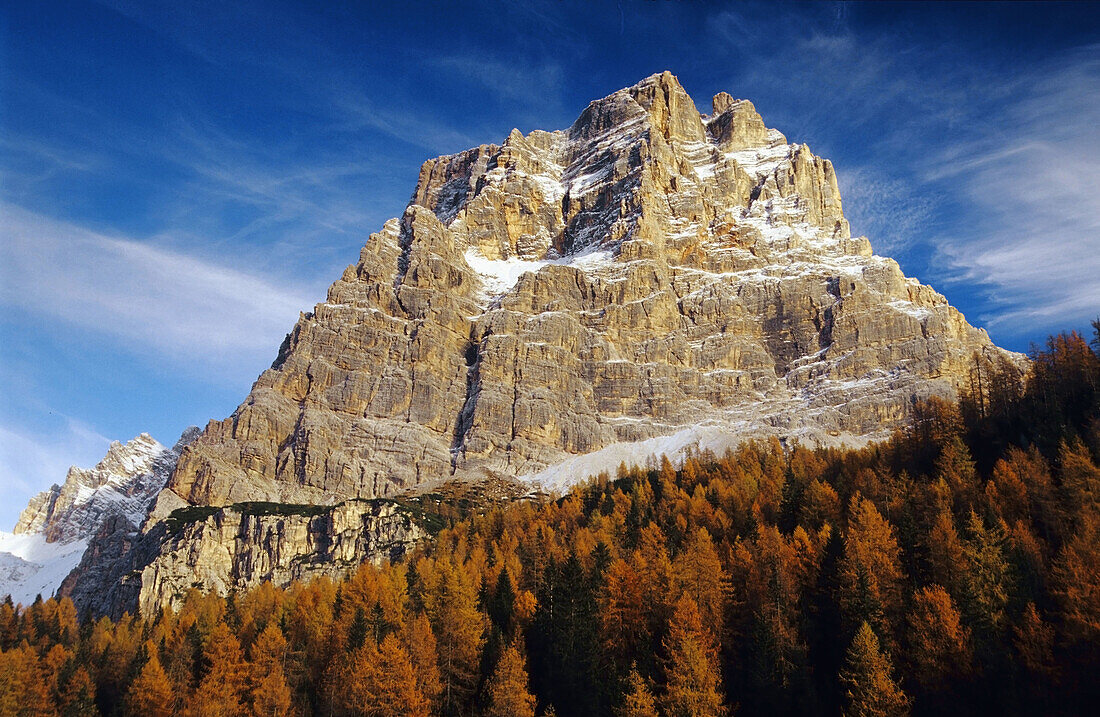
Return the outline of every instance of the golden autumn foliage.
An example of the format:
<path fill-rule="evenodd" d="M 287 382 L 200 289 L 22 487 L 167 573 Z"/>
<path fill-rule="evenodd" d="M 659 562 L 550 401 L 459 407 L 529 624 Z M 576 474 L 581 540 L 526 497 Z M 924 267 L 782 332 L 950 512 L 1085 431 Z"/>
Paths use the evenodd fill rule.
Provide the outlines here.
<path fill-rule="evenodd" d="M 126 705 L 130 715 L 143 715 L 150 717 L 169 717 L 176 713 L 177 696 L 161 664 L 155 649 L 150 651 L 149 658 L 131 685 L 126 698 Z"/>
<path fill-rule="evenodd" d="M 270 622 L 257 637 L 251 648 L 251 659 L 247 672 L 246 688 L 249 713 L 255 717 L 283 717 L 289 713 L 291 705 L 291 692 L 286 680 L 285 665 L 287 654 L 287 642 L 276 625 Z"/>
<path fill-rule="evenodd" d="M 489 681 L 488 688 L 488 703 L 484 713 L 488 717 L 535 717 L 536 698 L 528 691 L 529 680 L 524 658 L 513 644 L 505 647 Z"/>
<path fill-rule="evenodd" d="M 371 641 L 354 651 L 340 677 L 340 684 L 336 690 L 335 705 L 340 714 L 374 717 L 426 717 L 429 713 L 430 703 L 419 690 L 415 670 L 407 652 L 394 635 L 388 635 L 378 646 Z"/>
<path fill-rule="evenodd" d="M 886 442 L 857 450 L 811 449 L 772 442 L 750 443 L 720 456 L 695 452 L 679 467 L 668 459 L 598 477 L 563 496 L 511 502 L 423 503 L 426 512 L 438 508 L 435 538 L 397 564 L 363 565 L 340 581 L 326 578 L 280 587 L 267 584 L 229 598 L 189 591 L 175 611 L 80 622 L 71 601 L 48 599 L 23 607 L 0 601 L 0 715 L 420 715 L 691 716 L 741 714 L 825 715 L 976 714 L 1079 714 L 1100 701 L 1100 480 L 1096 469 L 1100 432 L 1096 402 L 1100 362 L 1082 353 L 1080 340 L 1057 340 L 1017 389 L 1005 390 L 983 377 L 981 399 L 958 408 L 939 399 L 914 406 L 912 425 Z"/>
<path fill-rule="evenodd" d="M 661 700 L 664 714 L 670 717 L 719 717 L 727 713 L 722 687 L 717 647 L 713 634 L 703 626 L 700 612 L 693 599 L 685 595 L 677 601 L 665 643 L 665 650 L 667 655 L 665 692 Z"/>
<path fill-rule="evenodd" d="M 929 690 L 943 685 L 948 678 L 968 675 L 971 669 L 970 638 L 969 630 L 962 625 L 960 613 L 946 590 L 937 584 L 917 591 L 913 598 L 913 604 L 908 616 L 911 659 L 914 665 L 913 673 L 917 681 Z"/>
<path fill-rule="evenodd" d="M 864 622 L 857 631 L 846 656 L 845 665 L 841 675 L 841 682 L 845 690 L 846 702 L 845 717 L 899 717 L 909 713 L 909 700 L 891 676 L 893 669 L 889 657 L 880 650 L 879 640 L 868 623 Z"/>
<path fill-rule="evenodd" d="M 616 713 L 616 717 L 657 717 L 658 713 L 655 699 L 647 683 L 639 674 L 636 669 L 631 669 L 628 679 L 628 688 L 624 696 L 623 703 Z"/>

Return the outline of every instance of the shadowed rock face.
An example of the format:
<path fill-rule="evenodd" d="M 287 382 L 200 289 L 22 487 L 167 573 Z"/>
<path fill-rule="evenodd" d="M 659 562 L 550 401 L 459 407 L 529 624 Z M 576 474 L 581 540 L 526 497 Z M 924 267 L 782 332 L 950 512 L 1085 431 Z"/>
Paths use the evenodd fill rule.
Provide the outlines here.
<path fill-rule="evenodd" d="M 447 478 L 539 477 L 549 483 L 658 450 L 669 452 L 705 437 L 711 446 L 767 434 L 812 440 L 856 442 L 883 435 L 903 419 L 914 396 L 951 395 L 965 376 L 973 352 L 1003 353 L 934 290 L 904 276 L 895 261 L 873 255 L 867 239 L 850 237 L 833 166 L 764 124 L 750 102 L 717 94 L 711 115 L 702 115 L 674 77 L 665 72 L 592 103 L 568 131 L 511 133 L 501 146 L 487 145 L 425 163 L 407 211 L 370 237 L 359 256 L 311 313 L 301 316 L 273 364 L 230 418 L 214 422 L 184 451 L 153 516 L 159 518 L 180 507 L 260 500 L 320 504 L 392 495 Z"/>

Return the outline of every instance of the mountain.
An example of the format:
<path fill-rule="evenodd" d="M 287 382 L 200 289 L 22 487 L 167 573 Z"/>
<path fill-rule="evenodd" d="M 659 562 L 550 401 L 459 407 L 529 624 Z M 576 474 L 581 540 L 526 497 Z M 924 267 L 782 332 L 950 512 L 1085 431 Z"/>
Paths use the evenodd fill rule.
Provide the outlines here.
<path fill-rule="evenodd" d="M 753 436 L 852 445 L 884 437 L 905 420 L 915 399 L 952 395 L 969 379 L 975 356 L 1022 365 L 1023 357 L 1000 350 L 933 289 L 905 276 L 895 261 L 873 254 L 867 238 L 850 236 L 833 165 L 766 126 L 750 102 L 719 93 L 706 116 L 667 71 L 590 104 L 568 131 L 511 133 L 501 145 L 486 145 L 426 162 L 405 214 L 384 224 L 312 312 L 303 315 L 233 416 L 210 424 L 183 452 L 143 529 L 139 551 L 124 541 L 102 555 L 127 556 L 111 574 L 132 576 L 125 598 L 148 608 L 173 602 L 190 585 L 223 590 L 290 575 L 274 566 L 292 558 L 331 571 L 323 557 L 334 535 L 333 511 L 352 508 L 354 532 L 370 533 L 384 504 L 403 516 L 384 543 L 404 547 L 419 539 L 406 507 L 383 500 L 436 489 L 446 482 L 514 481 L 528 488 L 560 488 L 596 472 L 697 446 L 719 450 Z M 290 550 L 262 549 L 264 569 L 255 569 L 257 545 L 285 544 L 290 517 L 300 535 Z M 74 574 L 73 594 L 103 595 L 79 575 L 95 573 L 91 564 Z M 329 506 L 322 517 L 299 506 Z"/>
<path fill-rule="evenodd" d="M 78 564 L 90 538 L 109 522 L 125 523 L 132 531 L 143 522 L 155 497 L 164 487 L 184 447 L 199 434 L 197 427 L 186 430 L 174 447 L 168 449 L 144 432 L 127 443 L 112 442 L 104 458 L 92 469 L 70 467 L 63 485 L 55 485 L 32 498 L 21 514 L 12 534 L 0 532 L 0 595 L 11 594 L 14 601 L 28 604 L 39 594 L 48 597 L 55 592 L 69 572 Z"/>

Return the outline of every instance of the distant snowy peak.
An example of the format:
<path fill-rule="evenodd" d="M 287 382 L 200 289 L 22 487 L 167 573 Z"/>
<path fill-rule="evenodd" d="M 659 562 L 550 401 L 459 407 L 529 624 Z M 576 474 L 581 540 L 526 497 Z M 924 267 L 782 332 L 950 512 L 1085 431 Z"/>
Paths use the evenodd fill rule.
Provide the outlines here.
<path fill-rule="evenodd" d="M 13 533 L 0 531 L 0 597 L 9 594 L 16 603 L 30 604 L 37 595 L 47 598 L 54 594 L 68 574 L 78 565 L 90 539 L 111 519 L 123 518 L 136 528 L 144 519 L 153 500 L 166 483 L 184 448 L 200 434 L 199 428 L 189 427 L 172 449 L 166 447 L 144 432 L 125 444 L 113 442 L 102 460 L 93 468 L 70 467 L 63 485 L 56 485 L 32 498 L 22 513 Z"/>
<path fill-rule="evenodd" d="M 89 537 L 109 518 L 122 515 L 136 525 L 142 521 L 152 500 L 164 486 L 179 457 L 180 450 L 198 433 L 197 429 L 188 429 L 174 448 L 168 448 L 144 432 L 125 444 L 116 441 L 111 444 L 104 458 L 93 468 L 70 467 L 64 485 L 56 485 L 32 498 L 14 528 L 16 534 L 42 534 L 48 543 L 65 543 Z"/>

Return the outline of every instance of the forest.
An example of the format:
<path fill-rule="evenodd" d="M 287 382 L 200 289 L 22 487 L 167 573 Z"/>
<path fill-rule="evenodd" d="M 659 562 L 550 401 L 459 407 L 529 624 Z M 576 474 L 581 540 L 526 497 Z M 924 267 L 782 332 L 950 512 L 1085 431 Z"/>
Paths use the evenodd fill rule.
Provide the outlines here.
<path fill-rule="evenodd" d="M 859 449 L 814 449 L 772 441 L 750 443 L 724 455 L 692 454 L 677 469 L 667 460 L 595 477 L 564 496 L 450 511 L 433 541 L 393 565 L 364 565 L 342 582 L 322 579 L 281 589 L 268 584 L 227 598 L 191 591 L 179 610 L 120 619 L 81 619 L 69 599 L 0 604 L 0 715 L 420 715 L 683 717 L 731 715 L 1078 714 L 1100 699 L 1100 401 L 1100 321 L 1095 339 L 1064 333 L 1033 350 L 1029 373 L 976 355 L 970 385 L 956 404 L 934 399 L 912 406 L 912 422 L 888 441 Z"/>

